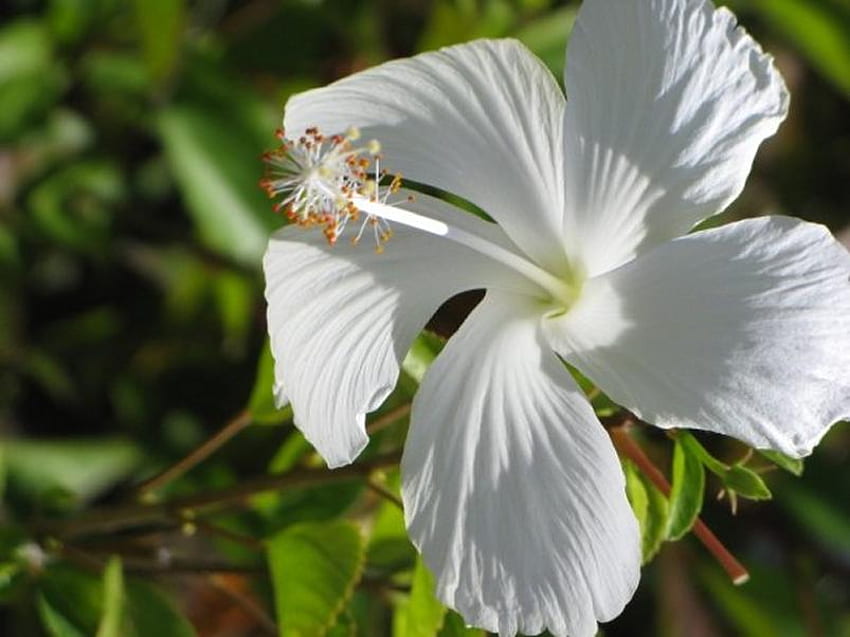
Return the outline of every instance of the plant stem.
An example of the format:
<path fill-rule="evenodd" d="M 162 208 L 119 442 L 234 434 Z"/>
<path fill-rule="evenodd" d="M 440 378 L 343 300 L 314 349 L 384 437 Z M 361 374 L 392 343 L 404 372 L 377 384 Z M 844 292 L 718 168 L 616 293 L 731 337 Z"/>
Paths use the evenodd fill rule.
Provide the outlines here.
<path fill-rule="evenodd" d="M 366 483 L 369 488 L 379 495 L 396 506 L 401 510 L 403 510 L 403 504 L 400 498 L 399 498 L 383 485 L 374 480 L 370 479 Z"/>
<path fill-rule="evenodd" d="M 141 503 L 92 511 L 77 518 L 45 526 L 45 532 L 56 535 L 59 539 L 84 535 L 96 532 L 108 532 L 140 525 L 171 521 L 186 511 L 196 511 L 200 509 L 213 509 L 239 505 L 252 496 L 264 492 L 288 488 L 301 487 L 344 481 L 368 476 L 374 470 L 397 465 L 400 460 L 400 452 L 395 452 L 375 457 L 368 461 L 330 470 L 323 468 L 297 468 L 284 474 L 263 476 L 247 480 L 233 486 L 174 499 L 159 503 Z"/>
<path fill-rule="evenodd" d="M 378 417 L 374 420 L 366 425 L 366 429 L 369 434 L 373 434 L 388 427 L 409 414 L 411 410 L 411 403 L 406 403 L 397 407 Z"/>
<path fill-rule="evenodd" d="M 635 463 L 638 468 L 665 496 L 669 496 L 671 489 L 670 484 L 662 473 L 629 434 L 629 427 L 634 421 L 630 418 L 625 418 L 621 424 L 608 430 L 614 445 L 620 454 Z M 746 582 L 749 578 L 749 574 L 742 564 L 733 556 L 701 519 L 697 517 L 692 529 L 694 534 L 717 560 L 727 573 L 734 584 L 738 585 Z"/>
<path fill-rule="evenodd" d="M 156 475 L 141 483 L 136 490 L 138 497 L 142 498 L 149 493 L 163 486 L 184 474 L 206 459 L 236 435 L 252 423 L 252 414 L 247 410 L 243 410 L 203 443 L 194 449 L 186 456 Z"/>

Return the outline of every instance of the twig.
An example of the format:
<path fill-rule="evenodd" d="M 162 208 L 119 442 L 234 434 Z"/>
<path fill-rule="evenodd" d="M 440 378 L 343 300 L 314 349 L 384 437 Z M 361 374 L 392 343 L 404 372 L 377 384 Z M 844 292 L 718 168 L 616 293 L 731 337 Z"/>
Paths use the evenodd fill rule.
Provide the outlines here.
<path fill-rule="evenodd" d="M 226 540 L 242 545 L 252 550 L 261 552 L 265 550 L 265 546 L 262 541 L 250 536 L 232 531 L 228 529 L 201 519 L 193 519 L 189 522 L 194 525 L 200 532 L 219 537 Z"/>
<path fill-rule="evenodd" d="M 244 410 L 236 416 L 199 446 L 192 450 L 189 454 L 156 475 L 141 483 L 136 490 L 138 497 L 142 498 L 147 494 L 165 485 L 188 471 L 206 459 L 245 428 L 252 423 L 252 415 L 248 410 Z"/>
<path fill-rule="evenodd" d="M 388 427 L 409 414 L 411 410 L 411 403 L 406 403 L 393 409 L 377 418 L 368 424 L 366 429 L 369 434 L 373 434 Z"/>
<path fill-rule="evenodd" d="M 612 427 L 608 431 L 615 446 L 619 453 L 635 463 L 638 468 L 665 496 L 669 496 L 671 487 L 666 478 L 629 434 L 628 429 L 633 420 L 626 418 L 620 426 Z M 742 564 L 733 556 L 701 519 L 697 517 L 692 529 L 694 534 L 717 560 L 727 573 L 734 584 L 739 585 L 749 580 L 749 574 Z"/>
<path fill-rule="evenodd" d="M 54 534 L 60 538 L 78 536 L 96 532 L 105 532 L 158 522 L 169 521 L 183 512 L 240 505 L 250 497 L 263 492 L 337 482 L 368 476 L 374 470 L 397 465 L 400 460 L 400 452 L 395 452 L 375 457 L 368 461 L 330 470 L 323 468 L 297 468 L 283 474 L 263 476 L 248 480 L 227 488 L 182 497 L 159 503 L 143 503 L 92 511 L 77 518 L 45 525 L 44 532 Z"/>
<path fill-rule="evenodd" d="M 379 483 L 371 479 L 366 482 L 368 487 L 374 491 L 379 495 L 398 507 L 399 509 L 403 510 L 403 504 L 401 499 L 399 498 L 385 487 Z"/>

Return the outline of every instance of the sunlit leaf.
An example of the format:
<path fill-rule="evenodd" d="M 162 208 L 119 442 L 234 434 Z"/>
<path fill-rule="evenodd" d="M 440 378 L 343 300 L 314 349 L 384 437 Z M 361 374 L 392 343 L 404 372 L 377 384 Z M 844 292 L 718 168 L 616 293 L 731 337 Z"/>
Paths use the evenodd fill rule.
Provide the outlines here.
<path fill-rule="evenodd" d="M 445 615 L 443 627 L 438 634 L 438 637 L 486 637 L 487 633 L 480 629 L 468 627 L 462 617 L 454 611 L 450 610 Z"/>
<path fill-rule="evenodd" d="M 229 122 L 221 119 L 215 113 L 190 106 L 174 106 L 162 111 L 159 120 L 159 128 L 169 162 L 201 238 L 211 249 L 240 262 L 258 269 L 272 225 L 279 222 L 271 212 L 269 203 L 256 184 L 263 170 L 258 157 L 259 151 L 232 129 Z"/>
<path fill-rule="evenodd" d="M 675 442 L 673 457 L 672 484 L 670 496 L 670 507 L 666 533 L 668 540 L 678 540 L 690 530 L 701 510 L 705 486 L 705 472 L 701 460 L 687 447 L 678 438 Z"/>
<path fill-rule="evenodd" d="M 402 368 L 407 375 L 414 379 L 417 383 L 421 383 L 427 370 L 443 347 L 444 343 L 440 338 L 430 332 L 424 331 L 415 339 L 408 353 L 402 363 Z"/>
<path fill-rule="evenodd" d="M 432 637 L 443 625 L 446 608 L 435 598 L 435 581 L 433 576 L 427 568 L 421 558 L 418 558 L 414 569 L 410 595 L 407 600 L 398 606 L 394 618 L 393 637 Z"/>
<path fill-rule="evenodd" d="M 364 542 L 359 530 L 347 521 L 336 521 L 327 523 L 304 523 L 291 526 L 268 540 L 268 558 L 281 637 L 295 637 L 320 636 L 326 634 L 343 608 L 361 574 L 365 555 Z"/>
<path fill-rule="evenodd" d="M 665 496 L 628 460 L 623 463 L 626 480 L 627 496 L 640 526 L 642 541 L 642 555 L 643 563 L 649 562 L 659 550 L 666 536 L 668 512 L 668 502 Z"/>
<path fill-rule="evenodd" d="M 141 456 L 138 446 L 127 440 L 117 439 L 32 440 L 13 439 L 1 443 L 6 452 L 9 489 L 35 497 L 52 489 L 63 489 L 81 500 L 89 499 L 129 475 L 138 466 Z"/>
<path fill-rule="evenodd" d="M 396 504 L 387 500 L 383 500 L 375 513 L 368 544 L 367 563 L 370 568 L 388 570 L 392 571 L 403 568 L 408 568 L 416 562 L 416 552 L 407 535 L 403 512 Z M 389 472 L 384 485 L 396 494 L 399 494 L 400 475 L 397 469 Z"/>
<path fill-rule="evenodd" d="M 577 12 L 576 7 L 568 6 L 553 10 L 524 25 L 512 35 L 522 42 L 548 66 L 561 84 L 565 65 L 565 49 L 568 37 L 576 18 Z"/>
<path fill-rule="evenodd" d="M 842 0 L 750 0 L 746 3 L 742 0 L 734 4 L 743 9 L 754 8 L 776 29 L 799 48 L 812 64 L 841 90 L 846 96 L 850 97 L 850 5 Z"/>
<path fill-rule="evenodd" d="M 430 18 L 422 33 L 418 47 L 420 51 L 430 50 L 480 37 L 498 37 L 506 34 L 515 20 L 516 10 L 508 0 L 484 0 L 480 1 L 458 0 L 436 0 L 430 13 Z"/>
<path fill-rule="evenodd" d="M 121 637 L 125 634 L 123 624 L 125 598 L 123 568 L 119 557 L 111 557 L 103 572 L 103 610 L 97 632 L 97 637 Z"/>
<path fill-rule="evenodd" d="M 64 74 L 58 61 L 54 59 L 51 42 L 47 31 L 42 23 L 32 20 L 21 20 L 6 22 L 0 32 L 0 94 L 2 98 L 2 108 L 0 112 L 0 141 L 6 141 L 25 124 L 39 117 L 58 95 L 64 82 Z"/>

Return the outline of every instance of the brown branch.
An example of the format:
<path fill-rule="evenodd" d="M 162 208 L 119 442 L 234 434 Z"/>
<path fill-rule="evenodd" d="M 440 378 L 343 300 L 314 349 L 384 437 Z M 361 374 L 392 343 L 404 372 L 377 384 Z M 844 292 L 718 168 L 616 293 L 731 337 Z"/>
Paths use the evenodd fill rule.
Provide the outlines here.
<path fill-rule="evenodd" d="M 669 497 L 671 486 L 663 474 L 630 435 L 628 429 L 633 420 L 627 416 L 620 425 L 607 429 L 615 447 L 619 453 L 633 462 L 638 468 L 664 495 Z M 745 568 L 727 549 L 701 519 L 697 517 L 692 529 L 694 534 L 717 560 L 727 573 L 734 584 L 739 585 L 749 580 L 749 574 Z"/>
<path fill-rule="evenodd" d="M 411 410 L 411 403 L 406 403 L 397 407 L 378 417 L 367 425 L 366 429 L 369 434 L 373 434 L 388 427 L 409 414 Z"/>
<path fill-rule="evenodd" d="M 199 446 L 194 449 L 186 456 L 156 475 L 141 483 L 136 489 L 137 496 L 142 499 L 147 494 L 163 486 L 184 474 L 205 460 L 226 443 L 252 423 L 252 415 L 248 410 L 244 410 L 236 416 Z"/>
<path fill-rule="evenodd" d="M 92 511 L 77 518 L 45 525 L 43 531 L 61 538 L 113 531 L 148 524 L 169 522 L 186 511 L 206 510 L 241 505 L 249 498 L 260 493 L 288 488 L 299 488 L 367 477 L 372 471 L 397 465 L 400 460 L 400 453 L 394 452 L 373 458 L 367 461 L 331 470 L 324 468 L 298 468 L 283 474 L 263 476 L 247 480 L 230 487 L 177 498 L 161 503 L 143 503 Z"/>
<path fill-rule="evenodd" d="M 403 505 L 402 500 L 383 485 L 371 479 L 366 482 L 368 487 L 374 491 L 380 496 L 395 505 L 400 509 L 403 510 Z"/>

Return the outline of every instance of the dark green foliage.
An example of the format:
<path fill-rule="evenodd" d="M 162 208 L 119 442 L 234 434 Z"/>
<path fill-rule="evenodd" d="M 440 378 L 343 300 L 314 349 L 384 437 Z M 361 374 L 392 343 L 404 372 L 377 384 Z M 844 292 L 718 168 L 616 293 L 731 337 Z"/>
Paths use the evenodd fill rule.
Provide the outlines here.
<path fill-rule="evenodd" d="M 445 339 L 424 332 L 405 362 L 399 386 L 373 421 L 388 416 L 361 459 L 375 469 L 329 480 L 311 447 L 292 425 L 291 408 L 277 409 L 272 399 L 273 363 L 268 351 L 260 260 L 269 234 L 282 223 L 259 188 L 261 160 L 289 95 L 386 59 L 477 37 L 518 36 L 561 77 L 566 37 L 579 3 L 536 0 L 330 1 L 10 0 L 0 8 L 0 545 L 0 635 L 180 637 L 213 634 L 472 636 L 484 635 L 434 599 L 433 580 L 407 538 L 399 498 L 398 458 L 408 421 L 404 409 Z M 603 628 L 606 635 L 673 634 L 665 608 L 678 601 L 676 574 L 663 560 L 675 538 L 684 571 L 701 591 L 681 612 L 731 635 L 850 635 L 849 431 L 838 426 L 802 470 L 802 461 L 692 434 L 641 436 L 641 443 L 673 482 L 669 499 L 631 464 L 625 464 L 629 497 L 641 523 L 647 568 L 639 595 L 621 617 Z M 826 223 L 838 233 L 850 222 L 850 11 L 842 0 L 738 0 L 729 3 L 777 59 L 794 95 L 790 120 L 760 154 L 749 187 L 723 220 L 767 212 L 793 214 Z M 749 586 L 735 589 L 688 532 L 699 513 L 753 573 Z M 230 421 L 233 437 L 186 472 L 139 495 L 138 486 L 190 452 Z M 615 417 L 618 408 L 586 379 L 579 379 L 601 417 Z M 720 492 L 741 510 L 734 519 L 710 497 Z M 437 325 L 458 325 L 464 316 L 447 307 Z M 123 511 L 121 525 L 97 517 L 104 511 Z M 216 507 L 196 498 L 221 497 Z"/>

